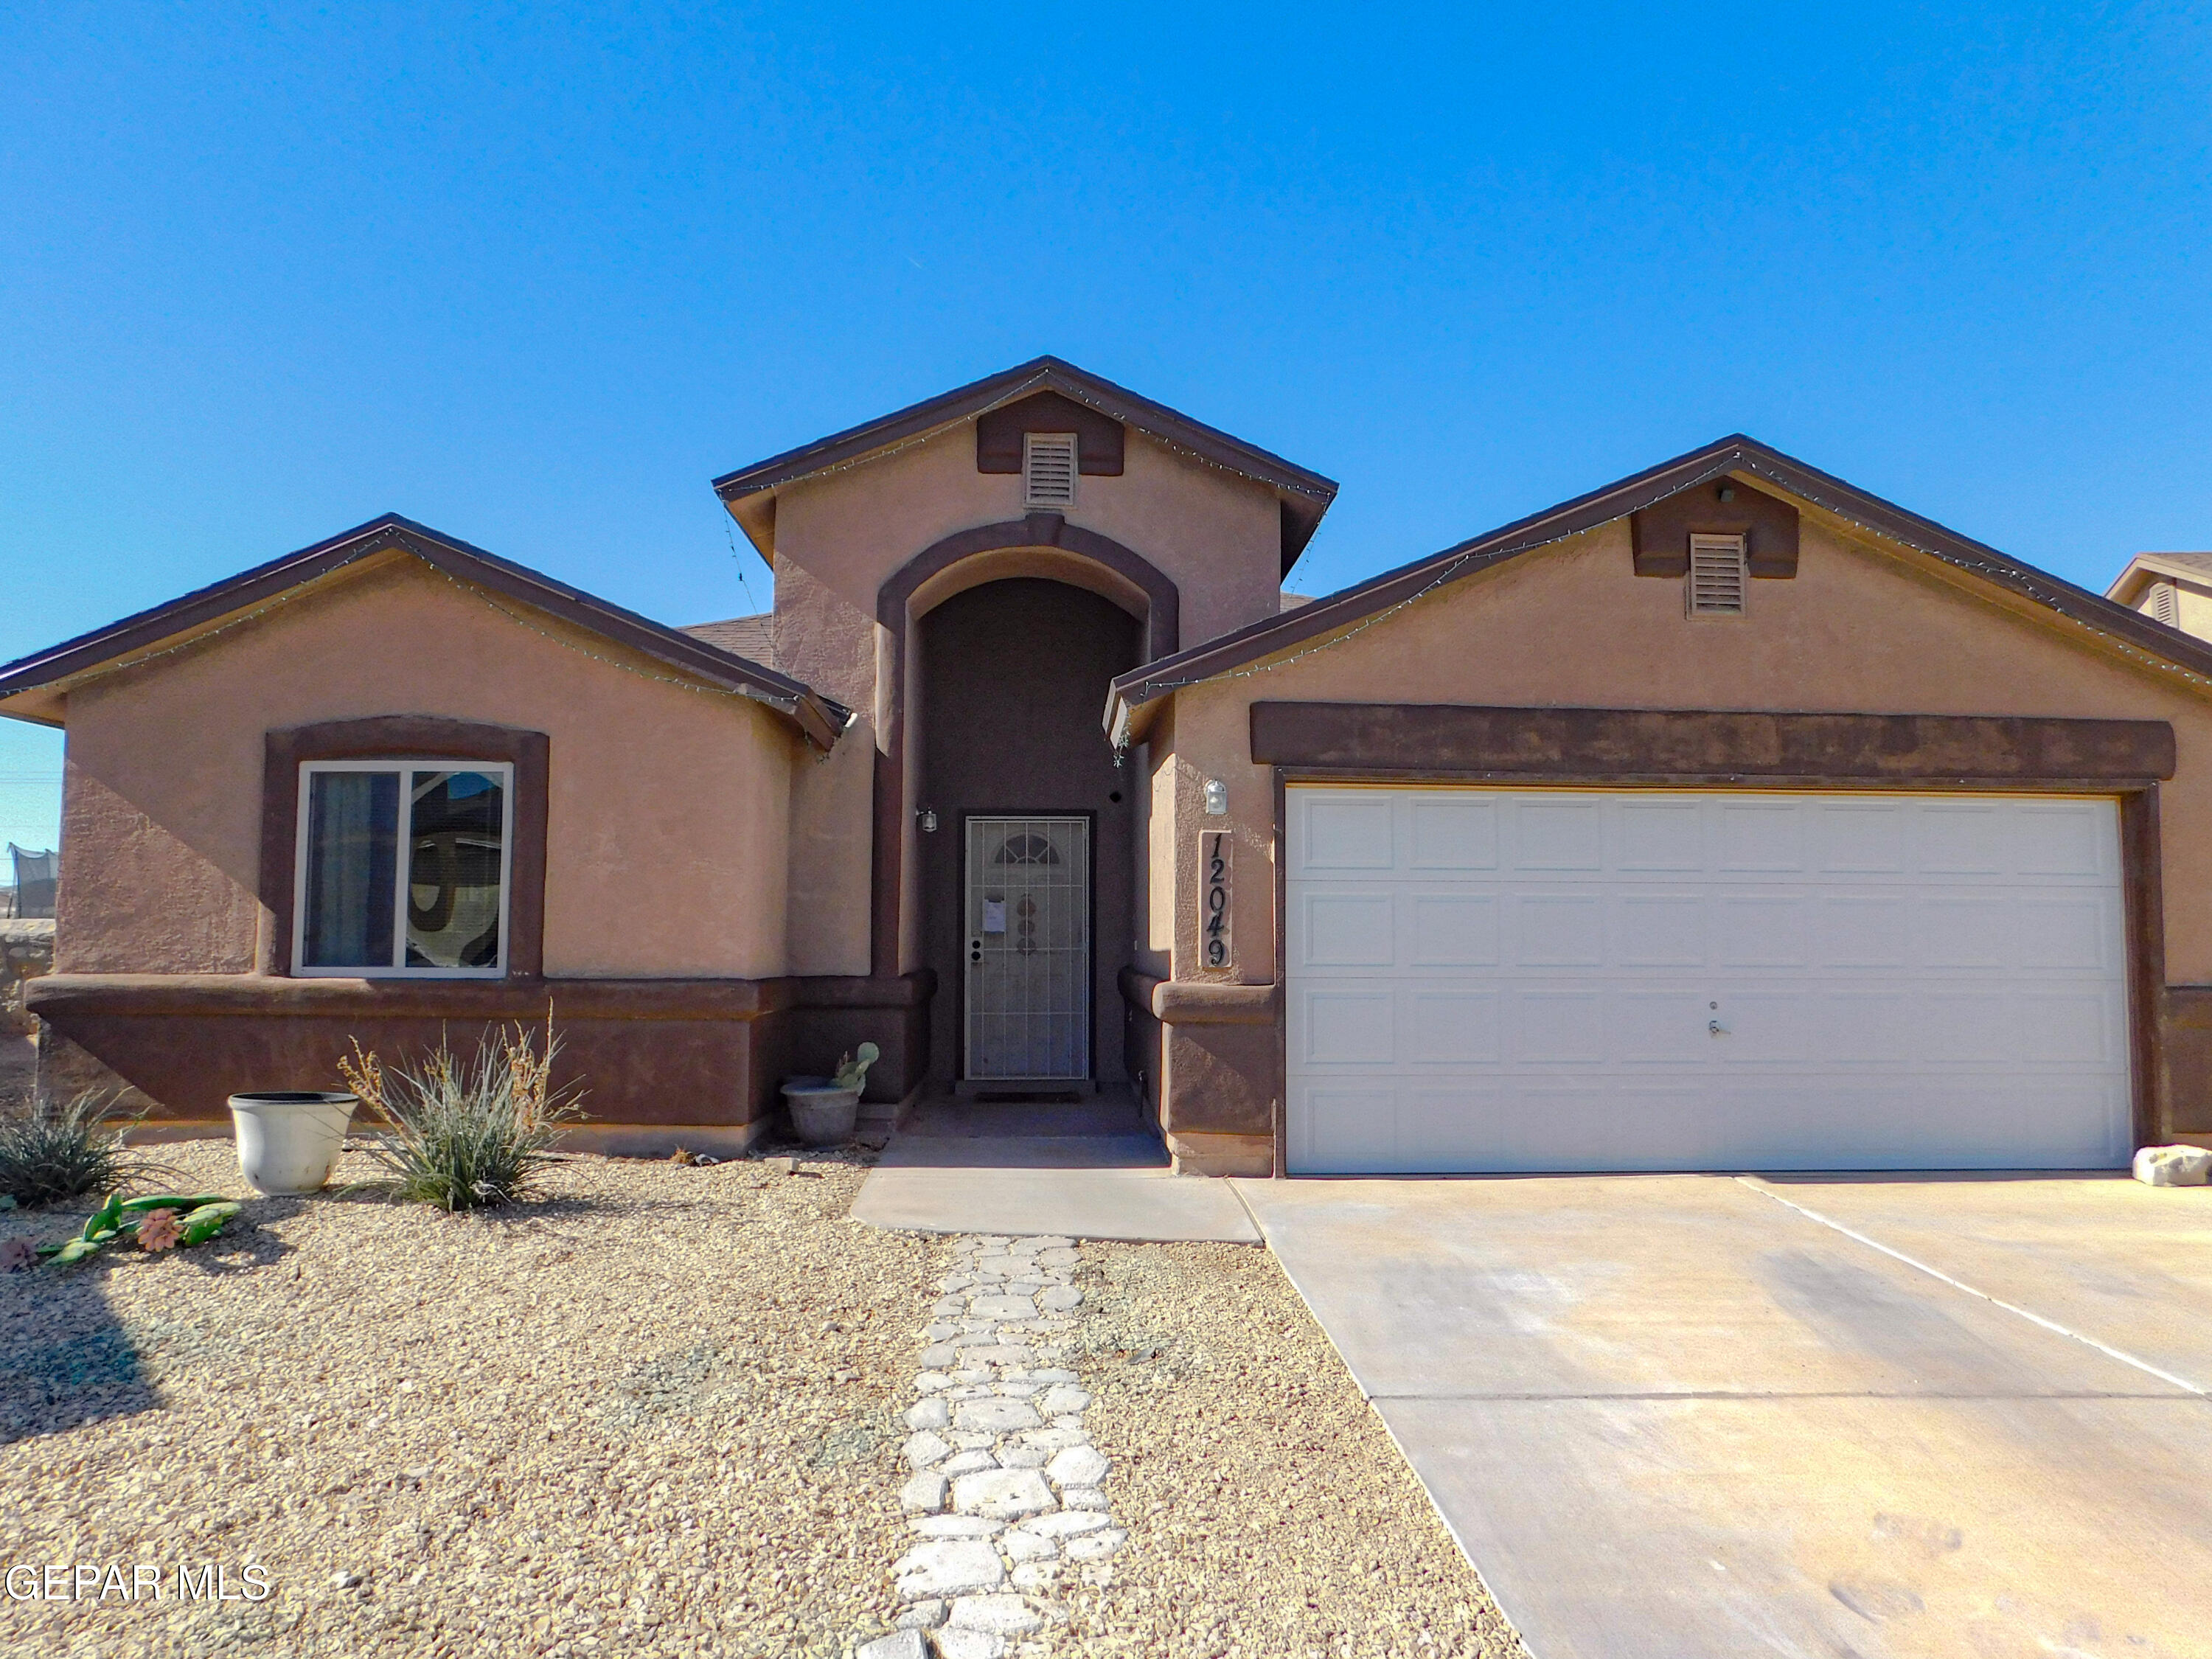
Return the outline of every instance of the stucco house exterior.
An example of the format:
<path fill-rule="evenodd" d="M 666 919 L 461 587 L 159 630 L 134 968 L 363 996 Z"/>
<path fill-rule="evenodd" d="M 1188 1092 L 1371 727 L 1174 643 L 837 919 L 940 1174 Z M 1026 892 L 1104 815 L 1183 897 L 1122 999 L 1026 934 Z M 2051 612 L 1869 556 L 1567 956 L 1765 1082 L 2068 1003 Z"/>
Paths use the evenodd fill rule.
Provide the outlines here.
<path fill-rule="evenodd" d="M 2118 1166 L 2139 1145 L 2212 1131 L 2212 647 L 2132 605 L 2080 590 L 1742 436 L 1730 437 L 1336 594 L 1292 605 L 1282 585 L 1336 491 L 1326 477 L 1049 357 L 724 476 L 714 489 L 775 575 L 772 613 L 670 629 L 405 520 L 389 516 L 0 671 L 0 713 L 68 728 L 56 973 L 34 986 L 46 1088 L 125 1087 L 175 1131 L 216 1127 L 233 1090 L 325 1085 L 350 1037 L 391 1054 L 553 1009 L 605 1146 L 742 1146 L 769 1123 L 778 1080 L 872 1039 L 872 1110 L 893 1118 L 933 1091 L 1022 1099 L 1046 1133 L 1057 1104 L 1096 1089 L 1133 1090 L 1182 1170 L 1196 1173 Z"/>
<path fill-rule="evenodd" d="M 2145 552 L 2133 556 L 2107 591 L 2107 598 L 2198 638 L 2212 638 L 2212 553 L 2200 551 Z"/>

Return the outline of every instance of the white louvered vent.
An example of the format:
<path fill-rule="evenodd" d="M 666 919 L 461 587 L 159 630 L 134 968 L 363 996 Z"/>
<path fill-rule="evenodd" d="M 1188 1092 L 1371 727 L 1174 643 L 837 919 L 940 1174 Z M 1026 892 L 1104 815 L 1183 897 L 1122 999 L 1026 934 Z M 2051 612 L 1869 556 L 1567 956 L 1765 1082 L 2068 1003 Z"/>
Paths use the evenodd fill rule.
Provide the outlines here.
<path fill-rule="evenodd" d="M 1078 468 L 1077 436 L 1073 434 L 1030 433 L 1024 434 L 1024 506 L 1030 508 L 1062 508 L 1073 504 Z"/>
<path fill-rule="evenodd" d="M 1686 611 L 1691 615 L 1741 616 L 1745 613 L 1747 592 L 1746 538 L 1740 535 L 1692 534 L 1690 538 L 1689 569 L 1686 590 Z"/>
<path fill-rule="evenodd" d="M 2154 586 L 2151 596 L 2150 613 L 2155 620 L 2170 627 L 2179 627 L 2178 588 L 2172 581 L 2160 581 Z"/>

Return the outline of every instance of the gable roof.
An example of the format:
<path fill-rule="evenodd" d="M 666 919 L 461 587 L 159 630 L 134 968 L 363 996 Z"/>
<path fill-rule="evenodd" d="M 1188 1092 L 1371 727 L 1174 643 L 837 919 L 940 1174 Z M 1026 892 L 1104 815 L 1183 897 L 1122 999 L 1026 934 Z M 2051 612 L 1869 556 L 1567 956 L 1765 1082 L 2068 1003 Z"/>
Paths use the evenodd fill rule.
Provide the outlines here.
<path fill-rule="evenodd" d="M 1238 671 L 1306 642 L 1363 623 L 1370 624 L 1435 590 L 1525 553 L 1621 518 L 1729 472 L 1765 479 L 1789 493 L 1894 542 L 1966 570 L 2115 639 L 2149 660 L 2212 679 L 2212 646 L 1905 509 L 1739 433 L 1324 598 L 1127 672 L 1110 684 L 1104 723 L 1115 743 L 1126 742 L 1134 711 L 1180 689 Z"/>
<path fill-rule="evenodd" d="M 2106 591 L 2106 598 L 2130 607 L 2150 580 L 2162 575 L 2212 586 L 2212 551 L 2142 552 L 2134 556 Z"/>
<path fill-rule="evenodd" d="M 1051 356 L 1045 356 L 714 479 L 714 489 L 735 515 L 740 501 L 932 431 L 951 426 L 1048 389 L 1100 411 L 1163 442 L 1274 489 L 1282 507 L 1282 569 L 1289 571 L 1337 493 L 1337 483 Z M 738 520 L 765 556 L 761 532 L 741 514 Z"/>
<path fill-rule="evenodd" d="M 720 621 L 685 626 L 679 631 L 744 659 L 772 668 L 775 666 L 773 632 L 773 612 L 744 615 Z"/>
<path fill-rule="evenodd" d="M 666 664 L 698 680 L 762 702 L 787 716 L 818 749 L 830 749 L 851 718 L 848 711 L 775 671 L 396 514 L 387 514 L 361 526 L 0 668 L 0 713 L 50 726 L 64 723 L 51 708 L 70 681 L 257 607 L 280 602 L 291 592 L 368 557 L 394 550 L 410 554 L 450 576 L 506 597 Z"/>

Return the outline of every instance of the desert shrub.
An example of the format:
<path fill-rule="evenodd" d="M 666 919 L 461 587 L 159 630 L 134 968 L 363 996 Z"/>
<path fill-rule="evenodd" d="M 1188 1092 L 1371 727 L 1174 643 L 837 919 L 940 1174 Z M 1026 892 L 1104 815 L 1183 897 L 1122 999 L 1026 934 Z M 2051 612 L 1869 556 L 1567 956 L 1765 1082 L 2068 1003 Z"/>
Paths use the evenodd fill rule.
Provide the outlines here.
<path fill-rule="evenodd" d="M 442 1042 L 417 1069 L 386 1068 L 356 1044 L 352 1058 L 340 1064 L 348 1086 L 389 1126 L 374 1135 L 373 1154 L 389 1176 L 377 1184 L 397 1200 L 431 1204 L 448 1211 L 496 1206 L 526 1197 L 552 1156 L 564 1122 L 581 1117 L 577 1088 L 553 1089 L 550 1078 L 560 1045 L 549 1018 L 542 1049 L 535 1035 L 519 1025 L 485 1038 L 471 1060 L 458 1059 Z"/>
<path fill-rule="evenodd" d="M 131 1153 L 122 1143 L 122 1132 L 133 1121 L 117 1113 L 113 1096 L 87 1091 L 60 1107 L 39 1103 L 0 1117 L 0 1193 L 24 1207 L 95 1194 L 104 1194 L 167 1171 L 167 1167 Z"/>

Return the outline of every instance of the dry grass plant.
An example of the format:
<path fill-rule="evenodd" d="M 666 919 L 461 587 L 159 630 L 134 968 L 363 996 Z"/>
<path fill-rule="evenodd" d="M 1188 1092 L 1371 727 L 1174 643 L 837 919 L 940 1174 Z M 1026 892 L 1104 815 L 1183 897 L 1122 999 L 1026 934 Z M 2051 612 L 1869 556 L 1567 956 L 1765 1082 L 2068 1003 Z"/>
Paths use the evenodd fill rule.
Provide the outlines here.
<path fill-rule="evenodd" d="M 564 1123 L 582 1118 L 580 1085 L 555 1089 L 550 1078 L 561 1047 L 550 1008 L 541 1049 L 537 1036 L 519 1024 L 486 1037 L 469 1062 L 457 1058 L 443 1041 L 417 1070 L 383 1066 L 374 1051 L 362 1052 L 356 1040 L 339 1067 L 347 1086 L 388 1126 L 374 1134 L 372 1153 L 390 1177 L 366 1184 L 402 1201 L 423 1202 L 450 1211 L 499 1206 L 526 1197 L 554 1154 Z"/>
<path fill-rule="evenodd" d="M 0 1115 L 0 1194 L 26 1207 L 95 1194 L 102 1194 L 170 1173 L 169 1167 L 133 1153 L 124 1145 L 123 1133 L 138 1120 L 118 1112 L 113 1094 L 88 1090 L 58 1108 L 33 1101 L 27 1109 Z"/>

